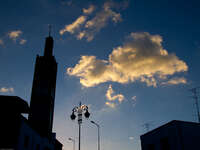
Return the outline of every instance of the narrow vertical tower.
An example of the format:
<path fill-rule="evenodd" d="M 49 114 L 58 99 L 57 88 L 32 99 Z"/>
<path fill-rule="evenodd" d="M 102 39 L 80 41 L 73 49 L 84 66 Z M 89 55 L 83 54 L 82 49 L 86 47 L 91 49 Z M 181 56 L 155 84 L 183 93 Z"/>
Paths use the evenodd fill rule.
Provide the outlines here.
<path fill-rule="evenodd" d="M 30 111 L 28 120 L 29 120 L 31 126 L 43 136 L 51 137 L 53 122 L 54 109 L 55 93 L 56 85 L 57 65 L 57 63 L 54 56 L 53 55 L 53 39 L 50 35 L 46 38 L 44 52 L 44 56 L 37 56 L 35 65 L 35 69 L 33 81 L 31 98 L 30 105 Z"/>

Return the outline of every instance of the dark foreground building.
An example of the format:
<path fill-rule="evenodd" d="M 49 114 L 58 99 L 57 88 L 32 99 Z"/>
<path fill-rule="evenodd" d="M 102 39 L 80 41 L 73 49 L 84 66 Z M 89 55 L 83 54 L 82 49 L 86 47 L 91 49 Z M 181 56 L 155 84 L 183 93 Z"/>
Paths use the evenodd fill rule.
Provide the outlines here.
<path fill-rule="evenodd" d="M 56 138 L 56 134 L 52 132 L 53 122 L 55 94 L 56 85 L 57 63 L 53 55 L 53 38 L 50 36 L 46 38 L 44 56 L 37 56 L 36 60 L 34 76 L 32 90 L 31 98 L 30 107 L 28 106 L 27 102 L 20 98 L 16 96 L 0 96 L 0 134 L 0 150 L 8 149 L 17 150 L 62 150 L 62 145 Z M 28 119 L 24 118 L 22 114 L 28 114 Z"/>
<path fill-rule="evenodd" d="M 200 125 L 199 123 L 180 121 L 174 120 L 145 134 L 140 137 L 141 138 L 141 142 L 142 150 L 200 150 Z"/>

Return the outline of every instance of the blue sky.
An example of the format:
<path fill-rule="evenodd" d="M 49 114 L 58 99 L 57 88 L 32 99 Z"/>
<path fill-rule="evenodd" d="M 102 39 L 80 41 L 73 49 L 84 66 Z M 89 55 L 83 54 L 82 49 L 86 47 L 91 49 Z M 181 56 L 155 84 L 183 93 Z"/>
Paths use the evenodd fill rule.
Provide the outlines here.
<path fill-rule="evenodd" d="M 78 105 L 80 101 L 88 105 L 91 113 L 91 120 L 98 122 L 101 126 L 101 146 L 102 150 L 118 150 L 122 149 L 131 150 L 140 150 L 140 143 L 139 136 L 147 131 L 143 126 L 146 122 L 151 124 L 150 129 L 155 128 L 169 121 L 174 120 L 196 121 L 197 119 L 194 102 L 191 98 L 191 93 L 187 90 L 200 85 L 199 74 L 200 40 L 199 36 L 200 32 L 199 8 L 200 4 L 197 0 L 188 1 L 156 0 L 151 1 L 139 0 L 119 1 L 115 0 L 111 1 L 102 1 L 86 0 L 82 1 L 74 0 L 45 0 L 25 1 L 10 0 L 0 2 L 0 16 L 1 20 L 0 29 L 0 65 L 1 69 L 0 76 L 0 94 L 9 95 L 17 95 L 24 99 L 29 103 L 30 99 L 35 60 L 37 54 L 42 55 L 44 46 L 45 38 L 48 34 L 48 24 L 52 24 L 52 35 L 54 39 L 54 54 L 58 63 L 58 67 L 54 124 L 54 130 L 57 134 L 58 139 L 64 144 L 64 150 L 72 150 L 72 143 L 68 141 L 68 137 L 77 138 L 78 134 L 78 123 L 70 120 L 70 115 L 73 107 Z M 94 125 L 89 122 L 89 120 L 84 119 L 82 130 L 82 150 L 91 150 L 97 148 L 97 131 Z"/>

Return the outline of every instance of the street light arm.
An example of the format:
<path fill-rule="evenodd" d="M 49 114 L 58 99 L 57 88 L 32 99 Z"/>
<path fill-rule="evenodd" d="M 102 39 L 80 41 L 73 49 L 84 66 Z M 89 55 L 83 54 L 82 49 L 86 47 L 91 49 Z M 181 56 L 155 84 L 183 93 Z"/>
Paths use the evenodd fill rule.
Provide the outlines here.
<path fill-rule="evenodd" d="M 93 121 L 89 121 L 94 124 L 99 128 L 100 128 L 100 125 Z"/>
<path fill-rule="evenodd" d="M 93 121 L 89 121 L 92 123 L 97 126 L 98 132 L 98 150 L 100 150 L 100 125 Z"/>
<path fill-rule="evenodd" d="M 75 139 L 69 138 L 68 139 L 70 140 L 74 142 L 75 142 Z"/>

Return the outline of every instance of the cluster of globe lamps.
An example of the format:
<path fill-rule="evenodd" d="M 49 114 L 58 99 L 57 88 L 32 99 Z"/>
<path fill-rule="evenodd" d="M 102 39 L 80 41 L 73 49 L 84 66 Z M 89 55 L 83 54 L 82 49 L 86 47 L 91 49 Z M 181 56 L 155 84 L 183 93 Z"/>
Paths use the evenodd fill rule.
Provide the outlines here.
<path fill-rule="evenodd" d="M 80 104 L 82 103 L 80 101 L 79 106 L 77 106 L 72 109 L 71 120 L 75 120 L 76 118 L 77 117 L 79 128 L 79 139 L 78 150 L 80 150 L 81 138 L 81 127 L 83 116 L 82 118 L 83 114 L 83 112 L 85 117 L 87 120 L 90 116 L 90 114 L 88 110 L 88 106 Z M 90 122 L 97 126 L 98 130 L 98 150 L 100 150 L 100 128 L 99 124 L 98 124 L 93 121 Z M 73 145 L 73 150 L 75 150 L 75 139 L 69 138 L 70 141 L 72 141 L 74 146 Z"/>

